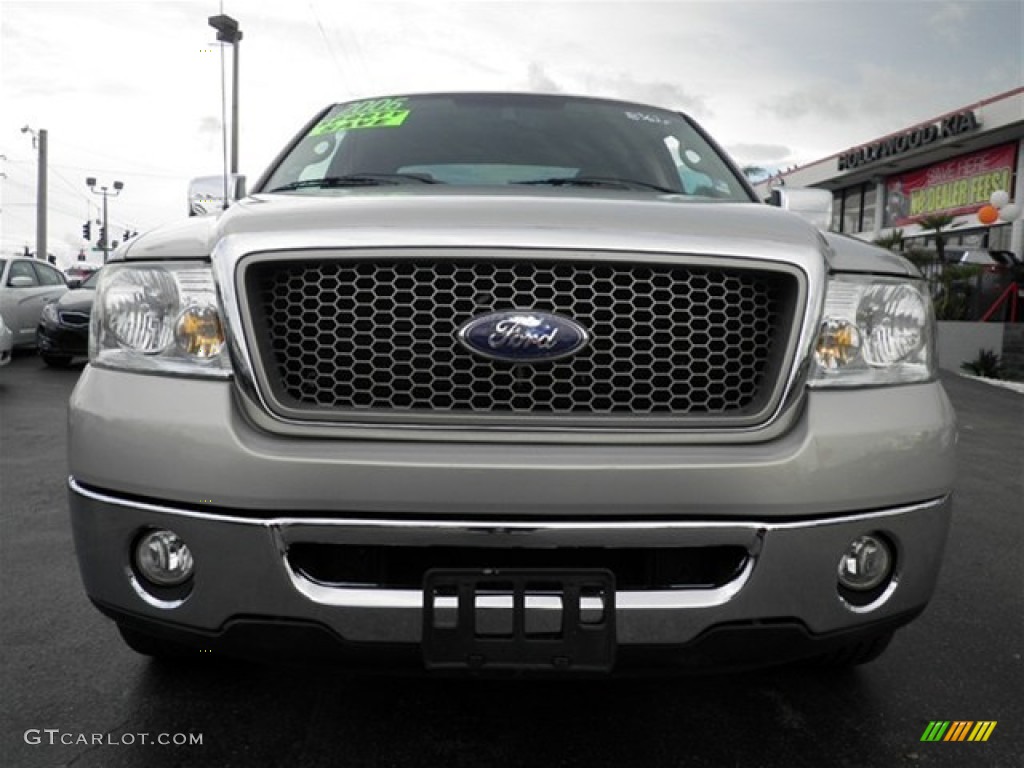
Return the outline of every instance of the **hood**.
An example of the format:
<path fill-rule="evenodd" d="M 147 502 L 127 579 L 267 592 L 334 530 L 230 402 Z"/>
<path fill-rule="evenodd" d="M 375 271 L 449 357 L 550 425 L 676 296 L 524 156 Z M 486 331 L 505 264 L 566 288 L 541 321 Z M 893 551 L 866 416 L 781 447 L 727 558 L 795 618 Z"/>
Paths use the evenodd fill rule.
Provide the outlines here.
<path fill-rule="evenodd" d="M 95 289 L 76 289 L 70 290 L 62 295 L 57 302 L 57 305 L 60 310 L 81 311 L 90 311 L 96 293 Z"/>
<path fill-rule="evenodd" d="M 319 191 L 315 194 L 261 194 L 242 200 L 218 217 L 195 218 L 156 230 L 134 239 L 122 255 L 122 259 L 206 258 L 221 239 L 237 240 L 246 251 L 289 250 L 306 247 L 329 248 L 361 247 L 422 247 L 533 248 L 697 254 L 787 260 L 795 256 L 832 259 L 834 255 L 821 234 L 797 215 L 758 203 L 723 202 L 682 196 L 602 190 L 566 190 L 473 189 L 462 187 L 385 187 L 372 189 Z M 869 270 L 892 271 L 892 259 L 873 262 Z M 867 245 L 862 257 L 872 261 L 871 252 L 887 253 Z"/>
<path fill-rule="evenodd" d="M 908 260 L 900 255 L 850 236 L 834 233 L 826 233 L 825 237 L 830 247 L 829 261 L 832 269 L 838 272 L 852 272 L 920 276 L 920 271 Z"/>
<path fill-rule="evenodd" d="M 218 219 L 215 215 L 207 217 L 192 217 L 162 226 L 144 233 L 122 244 L 114 253 L 110 261 L 131 260 L 208 258 L 216 242 Z"/>

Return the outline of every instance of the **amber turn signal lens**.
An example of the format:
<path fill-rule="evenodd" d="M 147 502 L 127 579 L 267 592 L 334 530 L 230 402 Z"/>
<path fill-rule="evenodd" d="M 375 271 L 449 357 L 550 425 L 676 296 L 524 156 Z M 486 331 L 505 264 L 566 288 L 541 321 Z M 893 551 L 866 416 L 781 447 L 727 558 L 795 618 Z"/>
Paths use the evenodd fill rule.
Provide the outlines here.
<path fill-rule="evenodd" d="M 225 339 L 223 329 L 218 311 L 213 306 L 191 306 L 182 313 L 178 320 L 176 328 L 176 338 L 179 348 L 184 352 L 200 359 L 208 359 L 216 356 L 222 351 Z"/>
<path fill-rule="evenodd" d="M 861 353 L 861 334 L 855 325 L 844 321 L 829 320 L 821 327 L 815 351 L 818 364 L 824 371 L 835 371 L 841 369 L 857 360 Z"/>

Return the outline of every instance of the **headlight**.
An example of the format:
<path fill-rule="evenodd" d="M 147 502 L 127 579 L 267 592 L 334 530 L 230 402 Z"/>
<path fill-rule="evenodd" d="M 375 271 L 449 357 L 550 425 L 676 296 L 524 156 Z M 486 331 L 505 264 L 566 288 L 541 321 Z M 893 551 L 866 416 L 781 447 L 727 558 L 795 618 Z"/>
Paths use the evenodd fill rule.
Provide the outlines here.
<path fill-rule="evenodd" d="M 191 262 L 154 264 L 124 264 L 107 266 L 98 282 L 91 321 L 90 344 L 90 361 L 97 366 L 143 371 L 222 377 L 228 377 L 231 371 L 212 271 L 208 265 Z"/>
<path fill-rule="evenodd" d="M 814 361 L 809 382 L 811 387 L 865 386 L 926 381 L 935 377 L 934 321 L 931 303 L 923 282 L 865 276 L 842 275 L 831 278 L 827 291 L 824 314 L 814 352 Z"/>
<path fill-rule="evenodd" d="M 56 305 L 56 302 L 49 302 L 43 306 L 41 314 L 41 320 L 51 325 L 57 325 L 59 321 Z"/>

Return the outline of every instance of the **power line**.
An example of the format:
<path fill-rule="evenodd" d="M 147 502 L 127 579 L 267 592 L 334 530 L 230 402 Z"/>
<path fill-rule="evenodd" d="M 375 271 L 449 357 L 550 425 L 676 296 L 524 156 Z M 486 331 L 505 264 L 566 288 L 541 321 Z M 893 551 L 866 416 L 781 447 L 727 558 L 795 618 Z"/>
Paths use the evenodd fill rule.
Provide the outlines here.
<path fill-rule="evenodd" d="M 51 164 L 51 170 L 53 170 L 54 175 L 64 183 L 76 196 L 80 197 L 92 206 L 92 200 L 82 192 L 65 177 L 54 169 Z"/>
<path fill-rule="evenodd" d="M 5 184 L 10 186 L 28 189 L 33 190 L 34 186 L 28 182 L 19 180 L 8 175 L 4 180 Z"/>
<path fill-rule="evenodd" d="M 68 170 L 82 171 L 123 176 L 129 176 L 174 179 L 180 179 L 187 174 L 168 172 L 162 173 L 138 170 L 124 170 L 124 165 L 112 169 L 100 167 L 94 165 L 84 166 L 49 162 L 47 168 L 62 168 Z M 34 170 L 36 161 L 32 159 L 17 159 L 8 157 L 5 162 L 9 166 L 25 166 L 26 173 Z M 111 159 L 120 160 L 130 167 L 137 164 L 111 155 L 95 153 Z M 72 144 L 67 146 L 79 148 Z M 159 168 L 156 166 L 147 166 L 151 168 Z M 61 141 L 62 146 L 68 143 Z M 84 150 L 91 153 L 93 150 Z"/>
<path fill-rule="evenodd" d="M 31 222 L 35 220 L 25 217 L 21 216 L 16 213 L 13 213 L 8 210 L 8 206 L 4 206 L 4 216 L 9 217 L 15 219 L 19 219 L 23 221 L 27 221 L 31 223 Z"/>
<path fill-rule="evenodd" d="M 47 210 L 60 216 L 75 220 L 80 220 L 84 217 L 81 211 L 73 211 L 60 205 L 55 204 L 51 198 L 48 203 Z M 23 221 L 30 221 L 30 219 L 8 210 L 13 207 L 34 207 L 35 203 L 24 202 L 26 203 L 6 203 L 3 209 L 5 218 L 9 217 Z M 137 229 L 136 225 L 120 218 L 108 217 L 109 223 L 113 228 L 126 229 Z M 91 210 L 84 216 L 88 220 L 93 220 L 93 214 Z"/>
<path fill-rule="evenodd" d="M 54 163 L 49 163 L 47 167 L 51 169 L 58 168 L 69 170 L 81 171 L 106 175 L 114 175 L 128 177 L 161 178 L 166 179 L 180 179 L 187 175 L 180 173 L 174 174 L 164 174 L 150 173 L 139 171 L 125 171 L 121 169 L 98 168 L 95 166 L 83 166 Z M 15 165 L 29 165 L 24 161 L 7 161 Z M 30 169 L 24 169 L 27 173 Z M 24 170 L 19 168 L 14 170 Z"/>
<path fill-rule="evenodd" d="M 57 167 L 74 170 L 86 171 L 106 175 L 114 175 L 128 177 L 144 177 L 174 179 L 180 179 L 187 174 L 162 174 L 148 173 L 136 171 L 126 171 L 119 169 L 114 170 L 101 168 L 58 164 Z M 55 164 L 50 164 L 51 169 Z"/>
<path fill-rule="evenodd" d="M 377 89 L 375 72 L 371 73 L 366 64 L 358 34 L 352 29 L 347 29 L 343 26 L 339 32 L 343 43 L 342 52 L 352 71 L 356 72 L 360 83 L 367 84 L 373 84 L 373 90 Z"/>
<path fill-rule="evenodd" d="M 80 150 L 97 156 L 115 160 L 133 166 L 140 167 L 146 167 L 151 169 L 168 171 L 170 169 L 150 164 L 141 164 L 134 160 L 102 152 L 66 141 L 62 139 L 61 145 Z M 125 173 L 119 170 L 114 173 Z M 141 171 L 138 175 L 144 175 Z M 153 176 L 159 174 L 149 174 Z"/>
<path fill-rule="evenodd" d="M 53 204 L 52 200 L 48 205 L 49 210 L 55 211 L 61 213 L 65 215 L 74 217 L 79 218 L 82 216 L 81 211 L 73 212 L 66 208 Z"/>
<path fill-rule="evenodd" d="M 351 94 L 351 87 L 348 78 L 335 53 L 334 48 L 316 11 L 312 0 L 309 3 L 309 8 L 315 22 L 320 32 L 331 58 L 340 77 L 344 81 L 343 86 L 346 92 Z"/>

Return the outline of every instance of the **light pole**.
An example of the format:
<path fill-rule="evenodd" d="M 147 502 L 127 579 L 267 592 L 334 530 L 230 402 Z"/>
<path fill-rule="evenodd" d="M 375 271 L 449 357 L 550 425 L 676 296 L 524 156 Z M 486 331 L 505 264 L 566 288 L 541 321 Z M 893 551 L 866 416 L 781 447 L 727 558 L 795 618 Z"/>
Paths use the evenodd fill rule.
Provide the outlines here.
<path fill-rule="evenodd" d="M 93 177 L 89 177 L 85 180 L 92 193 L 102 195 L 103 197 L 103 222 L 99 242 L 99 247 L 103 252 L 103 263 L 106 264 L 110 249 L 109 244 L 108 199 L 108 195 L 118 196 L 125 185 L 119 181 L 114 181 L 112 185 L 114 192 L 108 192 L 108 187 L 104 186 L 100 187 L 99 191 L 96 190 L 97 180 Z"/>
<path fill-rule="evenodd" d="M 231 17 L 224 15 L 218 15 L 207 18 L 209 25 L 217 30 L 217 41 L 224 43 L 230 43 L 233 47 L 232 86 L 231 149 L 231 174 L 238 174 L 238 147 L 239 125 L 238 115 L 239 97 L 239 43 L 243 36 L 237 21 Z"/>
<path fill-rule="evenodd" d="M 47 225 L 47 170 L 48 134 L 45 129 L 41 129 L 37 132 L 27 125 L 21 128 L 21 133 L 31 133 L 33 140 L 33 145 L 38 151 L 37 200 L 36 206 L 37 212 L 36 257 L 48 262 Z"/>

